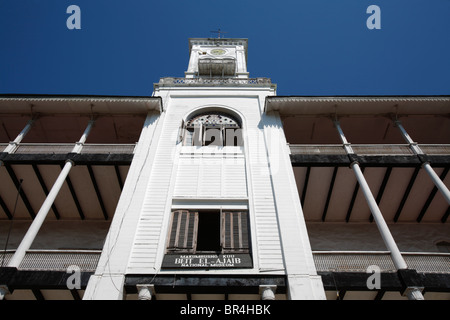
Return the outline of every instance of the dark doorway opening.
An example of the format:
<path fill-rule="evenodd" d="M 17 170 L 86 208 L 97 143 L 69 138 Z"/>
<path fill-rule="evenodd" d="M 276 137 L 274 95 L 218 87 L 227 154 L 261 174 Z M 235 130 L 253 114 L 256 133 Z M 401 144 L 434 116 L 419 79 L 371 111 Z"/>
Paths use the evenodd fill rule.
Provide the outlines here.
<path fill-rule="evenodd" d="M 198 230 L 197 243 L 197 252 L 200 251 L 221 251 L 220 234 L 220 211 L 205 211 L 203 212 L 199 212 Z"/>

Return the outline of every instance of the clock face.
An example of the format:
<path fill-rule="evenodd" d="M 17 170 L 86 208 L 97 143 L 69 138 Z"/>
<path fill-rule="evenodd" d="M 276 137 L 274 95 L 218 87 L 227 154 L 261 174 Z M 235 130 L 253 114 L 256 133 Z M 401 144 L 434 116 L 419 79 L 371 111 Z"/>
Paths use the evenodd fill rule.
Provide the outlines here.
<path fill-rule="evenodd" d="M 223 55 L 227 52 L 225 51 L 227 50 L 221 49 L 217 48 L 219 49 L 214 49 L 210 50 L 210 54 L 215 55 Z"/>

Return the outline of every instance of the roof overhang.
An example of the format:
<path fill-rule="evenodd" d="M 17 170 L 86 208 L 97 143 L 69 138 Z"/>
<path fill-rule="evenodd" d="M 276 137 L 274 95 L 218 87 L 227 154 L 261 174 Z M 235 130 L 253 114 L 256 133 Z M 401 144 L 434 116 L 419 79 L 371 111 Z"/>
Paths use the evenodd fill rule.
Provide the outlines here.
<path fill-rule="evenodd" d="M 376 115 L 387 115 L 391 114 L 400 116 L 405 115 L 450 115 L 450 96 L 366 96 L 368 97 L 360 96 L 356 97 L 348 96 L 329 97 L 293 96 L 267 96 L 264 110 L 266 113 L 276 111 L 282 116 L 314 116 L 337 115 L 353 115 L 357 116 Z"/>
<path fill-rule="evenodd" d="M 0 95 L 0 113 L 5 114 L 86 114 L 131 115 L 146 114 L 150 112 L 162 112 L 162 101 L 161 97 L 136 97 L 114 96 L 66 96 L 38 95 L 34 96 L 28 95 Z"/>

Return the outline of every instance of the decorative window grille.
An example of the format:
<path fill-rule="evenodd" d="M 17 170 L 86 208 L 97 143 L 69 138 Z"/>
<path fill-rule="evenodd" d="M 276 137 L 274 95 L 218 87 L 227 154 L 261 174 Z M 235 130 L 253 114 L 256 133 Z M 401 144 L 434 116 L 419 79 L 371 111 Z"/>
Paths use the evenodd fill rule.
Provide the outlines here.
<path fill-rule="evenodd" d="M 242 146 L 242 133 L 241 126 L 238 120 L 227 114 L 219 112 L 211 112 L 207 113 L 203 113 L 195 116 L 188 120 L 184 125 L 183 141 L 183 145 L 188 146 Z"/>

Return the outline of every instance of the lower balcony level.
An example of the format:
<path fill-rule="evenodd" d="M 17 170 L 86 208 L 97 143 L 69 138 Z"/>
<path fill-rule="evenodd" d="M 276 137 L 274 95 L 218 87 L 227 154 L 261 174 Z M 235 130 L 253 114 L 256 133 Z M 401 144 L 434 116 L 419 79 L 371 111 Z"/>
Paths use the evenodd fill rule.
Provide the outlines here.
<path fill-rule="evenodd" d="M 90 276 L 95 272 L 102 250 L 29 250 L 18 270 L 9 279 L 9 287 L 13 291 L 4 298 L 7 300 L 53 300 L 82 299 L 86 287 Z M 388 251 L 314 251 L 313 256 L 317 271 L 322 277 L 327 299 L 368 300 L 388 300 L 407 299 L 401 294 L 402 284 Z M 173 287 L 174 275 L 169 277 L 173 280 L 169 281 L 163 277 L 146 276 L 154 279 L 156 298 L 160 300 L 167 299 L 171 300 L 180 299 L 259 299 L 258 293 L 255 288 L 244 287 L 247 282 L 251 285 L 254 276 L 249 275 L 240 280 L 243 287 L 228 287 L 224 279 L 209 279 L 207 275 L 201 274 L 207 278 L 200 278 L 193 287 L 185 286 Z M 435 300 L 450 300 L 450 253 L 403 252 L 403 255 L 410 269 L 415 269 L 423 286 L 424 299 Z M 66 283 L 69 277 L 77 267 L 81 274 L 80 288 L 69 290 Z M 372 275 L 374 268 L 380 273 L 380 289 L 368 289 L 367 284 L 367 278 Z M 139 279 L 132 279 L 125 284 L 125 299 L 137 299 L 137 293 L 132 284 Z M 9 250 L 0 254 L 0 261 L 2 266 L 6 266 L 15 251 Z M 277 299 L 286 299 L 284 281 L 277 278 L 279 283 Z M 223 292 L 218 293 L 216 288 L 210 286 L 213 281 L 223 283 Z M 0 279 L 4 279 L 11 270 L 3 267 L 0 271 Z M 184 279 L 178 279 L 187 285 L 189 275 L 184 275 Z M 236 295 L 236 289 L 246 293 Z M 193 278 L 200 274 L 192 274 Z"/>

